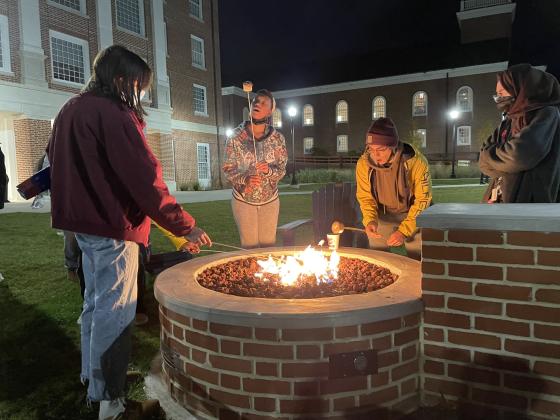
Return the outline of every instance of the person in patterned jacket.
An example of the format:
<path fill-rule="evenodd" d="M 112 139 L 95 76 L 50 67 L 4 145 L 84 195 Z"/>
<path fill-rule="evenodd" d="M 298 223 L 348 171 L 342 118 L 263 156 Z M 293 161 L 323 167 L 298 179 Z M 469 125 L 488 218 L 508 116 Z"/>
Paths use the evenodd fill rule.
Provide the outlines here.
<path fill-rule="evenodd" d="M 409 144 L 400 141 L 393 121 L 389 118 L 379 118 L 371 124 L 366 137 L 366 150 L 357 162 L 356 171 L 357 191 L 356 195 L 362 214 L 362 218 L 369 240 L 370 248 L 384 250 L 405 244 L 408 256 L 420 260 L 421 236 L 416 227 L 416 219 L 420 213 L 432 204 L 432 189 L 429 168 L 426 158 L 415 148 Z"/>
<path fill-rule="evenodd" d="M 250 119 L 236 128 L 226 147 L 226 157 L 223 167 L 225 175 L 231 184 L 233 192 L 232 205 L 233 215 L 239 231 L 241 246 L 245 248 L 253 248 L 274 246 L 276 241 L 276 232 L 279 210 L 278 182 L 284 177 L 286 171 L 287 155 L 284 136 L 270 124 L 270 118 L 275 108 L 275 101 L 271 93 L 266 90 L 259 90 L 252 101 Z"/>

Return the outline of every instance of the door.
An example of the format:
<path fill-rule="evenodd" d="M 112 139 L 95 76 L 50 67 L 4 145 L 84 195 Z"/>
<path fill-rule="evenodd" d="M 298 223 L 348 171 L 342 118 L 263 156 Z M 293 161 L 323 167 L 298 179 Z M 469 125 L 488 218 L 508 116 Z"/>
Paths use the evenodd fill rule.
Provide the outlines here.
<path fill-rule="evenodd" d="M 202 189 L 207 189 L 211 187 L 210 155 L 210 147 L 208 143 L 197 143 L 197 158 L 198 180 L 199 184 Z"/>

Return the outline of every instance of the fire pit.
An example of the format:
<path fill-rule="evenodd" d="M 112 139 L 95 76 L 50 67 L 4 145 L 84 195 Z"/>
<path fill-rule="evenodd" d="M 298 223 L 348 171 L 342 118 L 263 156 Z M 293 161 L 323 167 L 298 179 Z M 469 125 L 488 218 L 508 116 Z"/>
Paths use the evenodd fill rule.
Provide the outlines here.
<path fill-rule="evenodd" d="M 352 415 L 393 411 L 405 413 L 417 408 L 419 323 L 421 310 L 420 267 L 418 262 L 393 254 L 361 249 L 339 249 L 341 261 L 353 262 L 347 266 L 376 264 L 372 272 L 383 273 L 379 278 L 385 287 L 374 291 L 329 297 L 292 299 L 245 297 L 221 293 L 201 286 L 197 279 L 211 273 L 216 281 L 228 276 L 227 271 L 217 269 L 229 263 L 251 264 L 251 258 L 270 254 L 275 260 L 301 252 L 303 248 L 274 248 L 216 255 L 192 260 L 167 270 L 160 275 L 155 285 L 155 293 L 160 305 L 162 361 L 162 373 L 172 397 L 198 417 L 205 418 L 308 418 L 347 418 Z M 357 282 L 367 287 L 367 281 Z"/>

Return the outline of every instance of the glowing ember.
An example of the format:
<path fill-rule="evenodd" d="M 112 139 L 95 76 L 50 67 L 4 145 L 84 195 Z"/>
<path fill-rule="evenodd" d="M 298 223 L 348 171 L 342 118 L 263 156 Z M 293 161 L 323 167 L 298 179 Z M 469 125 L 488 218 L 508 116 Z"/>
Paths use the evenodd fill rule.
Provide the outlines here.
<path fill-rule="evenodd" d="M 257 261 L 261 269 L 255 276 L 261 278 L 266 274 L 278 275 L 282 284 L 287 285 L 291 285 L 295 284 L 297 280 L 305 276 L 316 276 L 317 283 L 326 282 L 331 282 L 338 278 L 338 267 L 340 260 L 339 254 L 334 251 L 328 256 L 322 252 L 308 246 L 305 250 L 292 256 L 283 256 L 278 259 L 274 259 L 270 256 L 265 261 Z"/>

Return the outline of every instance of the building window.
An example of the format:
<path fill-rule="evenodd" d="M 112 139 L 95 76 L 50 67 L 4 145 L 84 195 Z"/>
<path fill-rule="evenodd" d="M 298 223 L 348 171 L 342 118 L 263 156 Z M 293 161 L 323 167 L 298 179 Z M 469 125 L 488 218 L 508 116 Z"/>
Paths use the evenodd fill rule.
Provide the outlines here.
<path fill-rule="evenodd" d="M 208 116 L 207 109 L 207 102 L 206 87 L 197 84 L 193 84 L 193 109 L 195 115 L 204 116 Z"/>
<path fill-rule="evenodd" d="M 415 136 L 417 140 L 418 138 L 419 144 L 422 148 L 426 148 L 426 144 L 427 144 L 426 140 L 427 136 L 427 132 L 426 129 L 419 129 L 415 130 Z"/>
<path fill-rule="evenodd" d="M 348 105 L 346 101 L 342 100 L 336 104 L 336 122 L 339 123 L 348 122 Z"/>
<path fill-rule="evenodd" d="M 50 3 L 52 3 L 57 6 L 61 6 L 72 11 L 76 11 L 82 14 L 85 14 L 86 10 L 85 9 L 85 0 L 49 0 Z"/>
<path fill-rule="evenodd" d="M 144 37 L 144 13 L 143 0 L 115 0 L 116 18 L 118 27 L 125 30 Z"/>
<path fill-rule="evenodd" d="M 202 13 L 202 0 L 189 0 L 189 12 L 190 16 L 194 17 L 200 20 L 204 19 L 203 18 Z"/>
<path fill-rule="evenodd" d="M 191 34 L 191 41 L 192 63 L 193 66 L 201 69 L 205 69 L 205 63 L 204 44 L 204 40 Z"/>
<path fill-rule="evenodd" d="M 305 137 L 303 140 L 303 150 L 304 154 L 309 155 L 307 154 L 312 154 L 313 149 L 314 145 L 314 141 L 313 137 Z"/>
<path fill-rule="evenodd" d="M 84 40 L 54 31 L 50 31 L 51 57 L 52 78 L 56 81 L 77 85 L 83 85 L 90 75 L 89 52 L 88 43 Z"/>
<path fill-rule="evenodd" d="M 347 152 L 348 150 L 348 136 L 346 135 L 338 135 L 337 138 L 337 152 Z"/>
<path fill-rule="evenodd" d="M 249 120 L 249 111 L 248 107 L 244 107 L 243 110 L 243 121 L 245 121 Z"/>
<path fill-rule="evenodd" d="M 458 127 L 457 128 L 457 145 L 460 146 L 470 146 L 471 144 L 471 126 L 460 126 Z"/>
<path fill-rule="evenodd" d="M 383 96 L 378 96 L 373 99 L 372 106 L 372 119 L 374 120 L 379 118 L 386 117 L 386 100 Z"/>
<path fill-rule="evenodd" d="M 306 126 L 313 126 L 314 124 L 314 113 L 313 106 L 308 104 L 303 107 L 303 125 Z"/>
<path fill-rule="evenodd" d="M 0 72 L 11 72 L 10 46 L 9 41 L 9 33 L 8 20 L 7 16 L 0 15 Z"/>
<path fill-rule="evenodd" d="M 420 91 L 415 93 L 414 93 L 412 102 L 412 116 L 427 116 L 428 112 L 428 97 L 426 92 Z"/>
<path fill-rule="evenodd" d="M 282 115 L 280 109 L 275 109 L 272 114 L 272 119 L 273 127 L 277 128 L 281 128 L 282 126 Z"/>
<path fill-rule="evenodd" d="M 464 86 L 459 88 L 457 92 L 457 106 L 459 111 L 464 112 L 472 112 L 473 108 L 473 93 L 472 89 L 468 86 Z"/>

